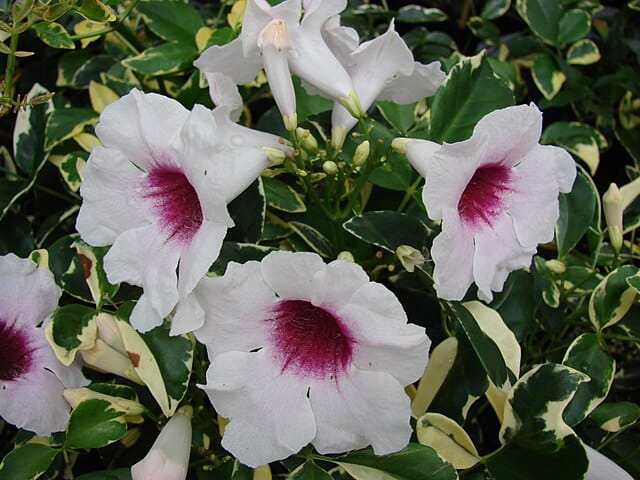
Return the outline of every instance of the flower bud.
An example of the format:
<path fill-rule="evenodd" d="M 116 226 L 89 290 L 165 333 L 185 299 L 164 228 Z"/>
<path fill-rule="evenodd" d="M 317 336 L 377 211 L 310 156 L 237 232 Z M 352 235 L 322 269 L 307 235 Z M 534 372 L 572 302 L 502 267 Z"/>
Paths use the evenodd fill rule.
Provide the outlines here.
<path fill-rule="evenodd" d="M 342 251 L 337 255 L 337 259 L 352 262 L 356 262 L 352 253 L 348 251 Z"/>
<path fill-rule="evenodd" d="M 282 149 L 274 147 L 264 146 L 260 148 L 266 155 L 270 163 L 270 166 L 276 166 L 285 162 L 286 156 L 285 152 Z"/>
<path fill-rule="evenodd" d="M 607 225 L 608 233 L 611 245 L 616 252 L 619 252 L 622 246 L 623 238 L 623 219 L 622 196 L 619 189 L 615 183 L 611 183 L 608 190 L 604 193 L 602 198 L 603 202 L 603 207 L 605 219 Z"/>
<path fill-rule="evenodd" d="M 343 105 L 349 112 L 353 117 L 357 118 L 361 118 L 365 116 L 365 113 L 358 96 L 354 90 L 350 90 L 348 96 L 339 98 L 339 103 Z"/>
<path fill-rule="evenodd" d="M 167 480 L 186 480 L 192 438 L 191 413 L 186 408 L 183 411 L 179 410 L 167 423 L 162 430 L 146 456 L 140 461 L 131 467 L 132 480 L 160 479 Z"/>
<path fill-rule="evenodd" d="M 299 127 L 295 131 L 298 140 L 303 148 L 307 151 L 311 153 L 315 153 L 318 149 L 318 143 L 316 139 L 309 130 Z"/>
<path fill-rule="evenodd" d="M 565 273 L 566 269 L 566 267 L 565 263 L 559 260 L 556 259 L 552 259 L 545 262 L 545 265 L 549 271 L 555 274 L 561 274 Z"/>
<path fill-rule="evenodd" d="M 359 144 L 354 153 L 353 160 L 353 164 L 356 166 L 360 166 L 364 164 L 367 160 L 369 156 L 370 152 L 370 144 L 368 140 L 366 140 Z"/>
<path fill-rule="evenodd" d="M 397 137 L 392 141 L 391 145 L 392 149 L 396 152 L 404 155 L 406 152 L 407 145 L 412 142 L 416 140 L 412 138 L 401 137 Z"/>
<path fill-rule="evenodd" d="M 97 339 L 93 348 L 81 351 L 81 354 L 85 363 L 92 368 L 101 372 L 112 373 L 121 376 L 141 385 L 145 384 L 138 375 L 133 364 L 129 358 L 113 348 L 100 339 Z"/>
<path fill-rule="evenodd" d="M 124 345 L 120 331 L 115 323 L 116 321 L 112 316 L 104 313 L 99 313 L 95 318 L 96 323 L 97 325 L 99 338 L 112 348 L 125 355 L 126 355 L 126 349 Z"/>
<path fill-rule="evenodd" d="M 403 266 L 407 271 L 412 273 L 417 265 L 420 265 L 425 262 L 425 259 L 421 252 L 413 247 L 406 245 L 400 245 L 396 250 L 396 255 L 400 261 Z"/>
<path fill-rule="evenodd" d="M 338 166 L 335 162 L 328 160 L 323 163 L 322 168 L 325 173 L 332 176 L 337 174 L 338 172 Z"/>

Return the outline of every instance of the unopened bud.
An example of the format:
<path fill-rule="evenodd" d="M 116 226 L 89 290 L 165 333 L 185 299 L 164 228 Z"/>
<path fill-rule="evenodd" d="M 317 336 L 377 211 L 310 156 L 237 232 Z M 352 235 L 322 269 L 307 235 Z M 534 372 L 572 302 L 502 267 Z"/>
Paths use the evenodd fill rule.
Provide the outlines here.
<path fill-rule="evenodd" d="M 391 145 L 392 149 L 398 153 L 403 154 L 403 156 L 406 152 L 407 145 L 412 142 L 416 140 L 412 138 L 401 137 L 397 137 L 392 141 Z"/>
<path fill-rule="evenodd" d="M 348 251 L 342 251 L 337 255 L 337 259 L 351 262 L 355 262 L 355 259 L 352 253 Z"/>
<path fill-rule="evenodd" d="M 97 325 L 99 337 L 108 345 L 124 355 L 126 355 L 126 349 L 124 345 L 120 331 L 115 322 L 117 321 L 110 315 L 103 313 L 99 313 L 95 318 Z"/>
<path fill-rule="evenodd" d="M 605 219 L 607 226 L 609 238 L 611 245 L 616 252 L 620 251 L 623 241 L 623 217 L 622 196 L 619 189 L 615 183 L 611 183 L 608 190 L 604 193 L 602 198 L 603 202 L 603 207 Z"/>
<path fill-rule="evenodd" d="M 356 166 L 360 166 L 364 164 L 367 160 L 369 156 L 370 152 L 370 141 L 366 140 L 359 144 L 354 153 L 353 160 L 353 164 Z"/>
<path fill-rule="evenodd" d="M 349 112 L 353 117 L 357 118 L 361 118 L 365 116 L 364 110 L 360 102 L 359 98 L 357 94 L 354 90 L 351 90 L 347 97 L 339 97 L 339 103 L 343 105 Z"/>
<path fill-rule="evenodd" d="M 555 259 L 550 259 L 552 260 L 548 260 L 544 263 L 549 271 L 555 274 L 561 274 L 565 273 L 566 269 L 566 264 L 563 262 L 559 260 Z"/>
<path fill-rule="evenodd" d="M 288 131 L 294 131 L 297 127 L 297 112 L 293 112 L 282 116 L 285 129 Z"/>
<path fill-rule="evenodd" d="M 400 245 L 396 250 L 396 255 L 400 261 L 403 266 L 407 271 L 412 273 L 415 269 L 415 267 L 424 263 L 425 259 L 421 252 L 413 247 L 406 245 Z"/>
<path fill-rule="evenodd" d="M 285 152 L 282 149 L 274 147 L 264 146 L 260 148 L 266 155 L 270 163 L 270 166 L 276 166 L 285 162 L 286 156 Z"/>
<path fill-rule="evenodd" d="M 323 163 L 322 168 L 325 173 L 332 176 L 337 174 L 339 169 L 338 170 L 338 166 L 335 162 L 328 160 Z"/>
<path fill-rule="evenodd" d="M 318 143 L 316 139 L 309 130 L 299 127 L 295 131 L 298 140 L 303 148 L 307 151 L 311 153 L 315 153 L 318 148 Z"/>

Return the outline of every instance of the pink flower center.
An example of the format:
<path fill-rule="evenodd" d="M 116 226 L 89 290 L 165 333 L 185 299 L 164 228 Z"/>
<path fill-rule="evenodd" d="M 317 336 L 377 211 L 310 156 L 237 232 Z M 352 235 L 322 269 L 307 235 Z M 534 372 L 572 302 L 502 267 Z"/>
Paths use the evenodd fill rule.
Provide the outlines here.
<path fill-rule="evenodd" d="M 469 225 L 477 226 L 483 223 L 491 226 L 496 217 L 505 210 L 504 200 L 511 188 L 511 173 L 509 168 L 498 164 L 494 164 L 478 168 L 464 190 L 458 204 L 458 211 L 463 220 Z"/>
<path fill-rule="evenodd" d="M 28 336 L 21 330 L 9 325 L 4 319 L 0 319 L 0 380 L 7 381 L 16 380 L 30 369 L 32 363 L 32 359 L 31 355 L 34 349 L 31 348 Z"/>
<path fill-rule="evenodd" d="M 271 310 L 272 315 L 267 321 L 271 323 L 271 337 L 276 354 L 281 363 L 282 372 L 289 371 L 296 374 L 317 379 L 335 379 L 338 375 L 346 370 L 351 361 L 352 355 L 352 340 L 348 331 L 334 315 L 323 309 L 315 306 L 309 302 L 300 300 L 284 300 L 277 303 Z"/>
<path fill-rule="evenodd" d="M 180 243 L 189 243 L 203 222 L 203 214 L 197 193 L 185 175 L 179 168 L 170 166 L 160 166 L 150 171 L 144 181 L 143 188 L 143 197 L 151 201 L 154 214 L 158 217 L 160 225 L 169 240 L 176 240 Z"/>

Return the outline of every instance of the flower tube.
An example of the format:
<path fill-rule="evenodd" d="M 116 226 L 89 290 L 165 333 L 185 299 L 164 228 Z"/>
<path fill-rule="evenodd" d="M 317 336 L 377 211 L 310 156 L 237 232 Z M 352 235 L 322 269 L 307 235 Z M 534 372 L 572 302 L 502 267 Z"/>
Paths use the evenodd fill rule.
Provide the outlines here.
<path fill-rule="evenodd" d="M 410 324 L 398 299 L 385 287 L 369 280 L 363 269 L 352 261 L 336 260 L 327 264 L 315 253 L 270 252 L 261 262 L 229 263 L 224 277 L 203 279 L 194 292 L 207 313 L 204 326 L 194 332 L 198 340 L 206 345 L 211 360 L 205 390 L 218 413 L 231 421 L 225 428 L 222 445 L 245 464 L 254 467 L 285 458 L 310 443 L 321 453 L 336 453 L 372 445 L 376 454 L 387 454 L 402 449 L 410 439 L 410 401 L 403 388 L 419 378 L 425 368 L 430 342 L 423 328 Z"/>
<path fill-rule="evenodd" d="M 571 191 L 576 173 L 575 161 L 563 148 L 538 144 L 542 126 L 542 114 L 534 104 L 503 108 L 489 113 L 479 121 L 469 139 L 456 143 L 440 145 L 426 140 L 398 139 L 394 140 L 394 148 L 404 153 L 415 168 L 427 180 L 423 192 L 423 199 L 430 219 L 442 222 L 442 231 L 434 240 L 431 252 L 435 265 L 434 282 L 438 297 L 450 300 L 461 300 L 471 284 L 475 281 L 480 299 L 491 301 L 494 291 L 501 291 L 508 274 L 515 269 L 528 267 L 539 243 L 553 240 L 555 223 L 559 215 L 558 193 Z"/>
<path fill-rule="evenodd" d="M 261 132 L 251 135 L 252 130 L 231 124 L 228 107 L 212 112 L 198 105 L 190 112 L 176 101 L 156 94 L 145 94 L 135 89 L 104 109 L 95 130 L 103 145 L 93 149 L 83 173 L 83 181 L 80 192 L 83 199 L 76 226 L 83 239 L 94 247 L 112 245 L 104 260 L 104 269 L 111 283 L 125 282 L 143 287 L 143 293 L 132 311 L 131 322 L 137 330 L 146 331 L 161 324 L 178 303 L 178 299 L 187 295 L 204 275 L 218 255 L 228 228 L 234 225 L 225 206 L 257 178 L 261 171 L 269 165 L 266 155 L 256 144 L 277 144 L 277 137 Z M 189 315 L 182 315 L 172 323 L 172 334 L 184 333 L 193 328 Z"/>
<path fill-rule="evenodd" d="M 57 360 L 45 337 L 44 329 L 40 324 L 47 319 L 57 306 L 61 291 L 56 285 L 52 274 L 29 260 L 11 254 L 0 257 L 0 417 L 17 427 L 31 431 L 40 436 L 47 436 L 54 432 L 65 430 L 69 417 L 70 406 L 63 397 L 64 388 L 76 388 L 88 384 L 77 363 L 66 367 Z"/>

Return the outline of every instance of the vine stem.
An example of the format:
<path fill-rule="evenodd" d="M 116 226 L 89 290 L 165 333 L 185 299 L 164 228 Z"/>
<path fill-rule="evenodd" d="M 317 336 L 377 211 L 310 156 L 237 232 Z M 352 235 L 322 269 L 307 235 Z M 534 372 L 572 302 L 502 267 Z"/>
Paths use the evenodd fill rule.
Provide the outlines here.
<path fill-rule="evenodd" d="M 13 29 L 11 33 L 10 44 L 9 46 L 10 52 L 8 56 L 5 70 L 3 96 L 9 99 L 10 102 L 13 102 L 13 77 L 14 73 L 16 56 L 15 55 L 18 46 L 19 34 Z"/>

